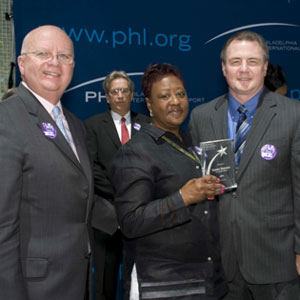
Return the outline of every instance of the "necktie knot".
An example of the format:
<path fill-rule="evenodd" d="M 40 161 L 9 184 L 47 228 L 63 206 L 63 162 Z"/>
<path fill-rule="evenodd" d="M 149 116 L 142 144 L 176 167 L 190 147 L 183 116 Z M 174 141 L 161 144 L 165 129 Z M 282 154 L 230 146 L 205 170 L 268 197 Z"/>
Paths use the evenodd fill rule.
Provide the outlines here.
<path fill-rule="evenodd" d="M 60 115 L 60 107 L 58 106 L 54 106 L 52 112 L 53 110 L 53 114 L 56 122 L 57 119 Z"/>
<path fill-rule="evenodd" d="M 247 110 L 247 109 L 244 105 L 240 105 L 238 108 L 238 112 L 241 114 L 246 114 Z"/>

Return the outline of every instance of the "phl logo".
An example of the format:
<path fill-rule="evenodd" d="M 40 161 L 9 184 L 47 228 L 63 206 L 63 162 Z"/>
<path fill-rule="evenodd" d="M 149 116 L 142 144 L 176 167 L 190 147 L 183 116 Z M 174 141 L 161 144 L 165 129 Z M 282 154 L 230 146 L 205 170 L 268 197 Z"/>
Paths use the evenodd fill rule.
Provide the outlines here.
<path fill-rule="evenodd" d="M 300 100 L 300 89 L 291 89 L 290 91 L 290 95 L 288 95 L 289 97 L 296 100 Z"/>

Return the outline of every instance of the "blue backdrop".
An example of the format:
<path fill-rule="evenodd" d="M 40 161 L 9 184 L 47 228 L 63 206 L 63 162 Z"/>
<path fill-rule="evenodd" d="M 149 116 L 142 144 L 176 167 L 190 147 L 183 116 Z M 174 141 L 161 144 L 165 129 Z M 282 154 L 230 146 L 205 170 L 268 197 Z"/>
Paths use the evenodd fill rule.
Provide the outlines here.
<path fill-rule="evenodd" d="M 23 38 L 28 31 L 40 25 L 49 24 L 56 25 L 64 29 L 74 42 L 76 66 L 73 79 L 62 100 L 65 106 L 83 120 L 92 115 L 105 111 L 107 107 L 102 86 L 103 79 L 111 70 L 125 70 L 132 78 L 136 86 L 133 107 L 135 111 L 148 113 L 140 86 L 141 74 L 151 62 L 167 62 L 177 65 L 182 72 L 185 80 L 191 108 L 208 101 L 226 92 L 226 84 L 222 74 L 219 56 L 223 44 L 230 34 L 241 29 L 250 29 L 263 35 L 270 47 L 270 61 L 283 67 L 288 83 L 288 96 L 300 101 L 300 85 L 298 71 L 300 67 L 300 2 L 296 0 L 251 0 L 245 1 L 239 0 L 182 1 L 110 1 L 88 0 L 83 1 L 27 0 L 14 0 L 14 14 L 17 54 L 19 54 Z M 20 81 L 19 72 L 16 80 Z"/>

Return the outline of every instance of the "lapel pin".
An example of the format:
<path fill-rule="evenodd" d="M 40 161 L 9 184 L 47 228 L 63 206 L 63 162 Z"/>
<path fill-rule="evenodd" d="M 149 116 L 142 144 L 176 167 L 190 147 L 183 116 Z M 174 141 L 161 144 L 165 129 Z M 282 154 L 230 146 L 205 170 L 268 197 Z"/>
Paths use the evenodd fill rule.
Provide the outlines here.
<path fill-rule="evenodd" d="M 266 160 L 271 160 L 275 158 L 277 154 L 277 150 L 275 146 L 270 144 L 268 144 L 264 145 L 261 149 L 261 157 Z"/>
<path fill-rule="evenodd" d="M 136 131 L 139 131 L 141 129 L 141 125 L 139 123 L 135 123 L 134 122 L 133 127 Z"/>
<path fill-rule="evenodd" d="M 45 123 L 42 123 L 41 127 L 43 132 L 45 136 L 51 139 L 53 139 L 57 136 L 57 132 L 55 127 L 50 123 L 49 123 L 43 122 Z"/>

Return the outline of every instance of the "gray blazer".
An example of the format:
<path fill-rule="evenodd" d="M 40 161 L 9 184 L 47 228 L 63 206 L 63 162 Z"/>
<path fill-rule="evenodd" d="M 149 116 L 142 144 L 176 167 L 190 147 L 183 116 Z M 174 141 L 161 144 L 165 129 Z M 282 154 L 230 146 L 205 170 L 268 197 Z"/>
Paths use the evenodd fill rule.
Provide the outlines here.
<path fill-rule="evenodd" d="M 93 194 L 93 187 L 91 167 L 87 150 L 85 144 L 85 129 L 81 122 L 72 114 L 64 109 L 64 113 L 68 122 L 78 154 L 80 162 L 48 113 L 38 101 L 24 86 L 20 85 L 15 95 L 0 104 L 0 262 L 0 299 L 13 300 L 64 300 L 68 299 L 77 300 L 83 300 L 86 287 L 88 268 L 89 238 L 87 225 Z M 45 132 L 42 128 L 43 123 L 52 125 L 56 130 L 56 137 L 52 138 L 46 136 Z"/>
<path fill-rule="evenodd" d="M 255 284 L 266 284 L 291 280 L 297 277 L 295 262 L 295 252 L 300 254 L 300 112 L 300 103 L 266 90 L 261 95 L 251 128 L 248 134 L 245 147 L 236 176 L 238 188 L 219 197 L 218 207 L 223 263 L 227 279 L 231 280 L 235 273 L 238 263 L 241 273 L 248 282 Z M 227 114 L 228 108 L 227 95 L 218 98 L 206 104 L 196 107 L 191 114 L 190 127 L 195 142 L 227 138 Z M 265 145 L 273 145 L 273 159 L 268 160 L 263 158 Z"/>

